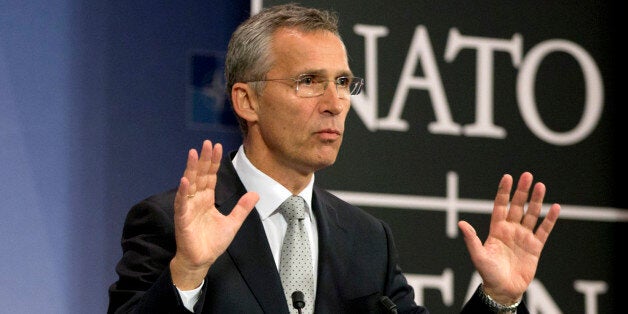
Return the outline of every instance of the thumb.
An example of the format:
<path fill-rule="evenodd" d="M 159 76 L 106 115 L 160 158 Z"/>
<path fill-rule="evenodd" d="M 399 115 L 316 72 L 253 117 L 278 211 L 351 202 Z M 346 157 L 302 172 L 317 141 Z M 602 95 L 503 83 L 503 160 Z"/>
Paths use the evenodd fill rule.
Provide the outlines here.
<path fill-rule="evenodd" d="M 477 235 L 475 230 L 468 222 L 464 221 L 459 221 L 458 226 L 462 233 L 467 249 L 468 250 L 472 260 L 475 260 L 475 256 L 477 256 L 483 248 L 482 242 Z"/>
<path fill-rule="evenodd" d="M 233 219 L 240 224 L 244 223 L 243 222 L 250 213 L 259 199 L 259 195 L 255 192 L 248 192 L 242 196 L 229 215 Z"/>

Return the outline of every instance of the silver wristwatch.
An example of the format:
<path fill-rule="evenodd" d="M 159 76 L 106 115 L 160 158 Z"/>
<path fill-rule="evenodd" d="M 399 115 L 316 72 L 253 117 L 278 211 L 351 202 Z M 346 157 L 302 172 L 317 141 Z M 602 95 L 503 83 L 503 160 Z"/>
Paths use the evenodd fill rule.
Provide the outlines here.
<path fill-rule="evenodd" d="M 511 305 L 506 306 L 499 303 L 494 300 L 487 294 L 485 292 L 482 283 L 478 289 L 478 293 L 482 301 L 490 308 L 492 313 L 507 314 L 516 313 L 518 305 L 520 304 L 521 300 L 520 300 L 515 303 Z"/>

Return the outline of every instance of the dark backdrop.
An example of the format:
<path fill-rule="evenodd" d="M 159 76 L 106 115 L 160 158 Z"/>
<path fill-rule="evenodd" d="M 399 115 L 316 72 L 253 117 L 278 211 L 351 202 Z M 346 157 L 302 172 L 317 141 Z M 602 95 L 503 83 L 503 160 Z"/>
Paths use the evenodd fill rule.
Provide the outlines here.
<path fill-rule="evenodd" d="M 620 311 L 626 260 L 619 260 L 621 243 L 626 238 L 627 202 L 624 198 L 625 154 L 622 147 L 625 130 L 621 74 L 625 68 L 619 50 L 625 16 L 614 2 L 581 1 L 574 5 L 542 1 L 507 2 L 499 1 L 300 1 L 305 4 L 338 10 L 354 73 L 367 77 L 367 92 L 353 99 L 345 142 L 336 165 L 317 174 L 318 183 L 390 223 L 401 253 L 401 263 L 417 293 L 418 300 L 436 313 L 455 313 L 478 281 L 454 222 L 467 218 L 485 237 L 491 202 L 502 173 L 518 175 L 526 169 L 548 185 L 547 201 L 563 203 L 563 215 L 542 256 L 536 280 L 525 297 L 531 310 L 544 313 L 611 313 Z M 221 63 L 230 33 L 261 1 L 192 1 L 164 3 L 141 1 L 0 0 L 0 208 L 1 212 L 0 303 L 12 313 L 105 313 L 108 287 L 115 279 L 114 267 L 121 254 L 119 243 L 124 216 L 131 206 L 146 196 L 175 186 L 184 167 L 186 151 L 206 138 L 222 142 L 228 150 L 236 148 L 241 139 L 220 90 Z"/>

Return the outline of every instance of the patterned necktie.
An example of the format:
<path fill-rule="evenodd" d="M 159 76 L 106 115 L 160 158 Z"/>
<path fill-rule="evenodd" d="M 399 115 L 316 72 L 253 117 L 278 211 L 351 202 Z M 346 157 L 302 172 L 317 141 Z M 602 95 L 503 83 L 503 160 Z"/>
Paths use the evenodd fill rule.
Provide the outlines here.
<path fill-rule="evenodd" d="M 309 240 L 307 232 L 305 228 L 305 200 L 299 196 L 291 196 L 280 206 L 280 210 L 288 224 L 287 230 L 285 235 L 281 252 L 280 267 L 280 275 L 285 294 L 291 313 L 298 313 L 292 304 L 292 293 L 295 291 L 300 291 L 304 293 L 305 306 L 300 313 L 313 313 L 314 305 L 314 287 L 312 259 Z"/>

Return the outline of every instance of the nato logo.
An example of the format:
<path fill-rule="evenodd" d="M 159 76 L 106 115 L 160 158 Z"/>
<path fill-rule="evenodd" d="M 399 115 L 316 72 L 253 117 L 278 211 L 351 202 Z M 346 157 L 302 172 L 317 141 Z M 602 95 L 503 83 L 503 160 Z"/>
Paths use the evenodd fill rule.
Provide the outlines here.
<path fill-rule="evenodd" d="M 187 118 L 187 125 L 189 129 L 229 132 L 239 132 L 237 122 L 229 101 L 225 92 L 224 63 L 224 56 L 217 53 L 193 53 L 190 58 L 190 62 L 188 90 L 188 104 L 186 112 Z"/>

